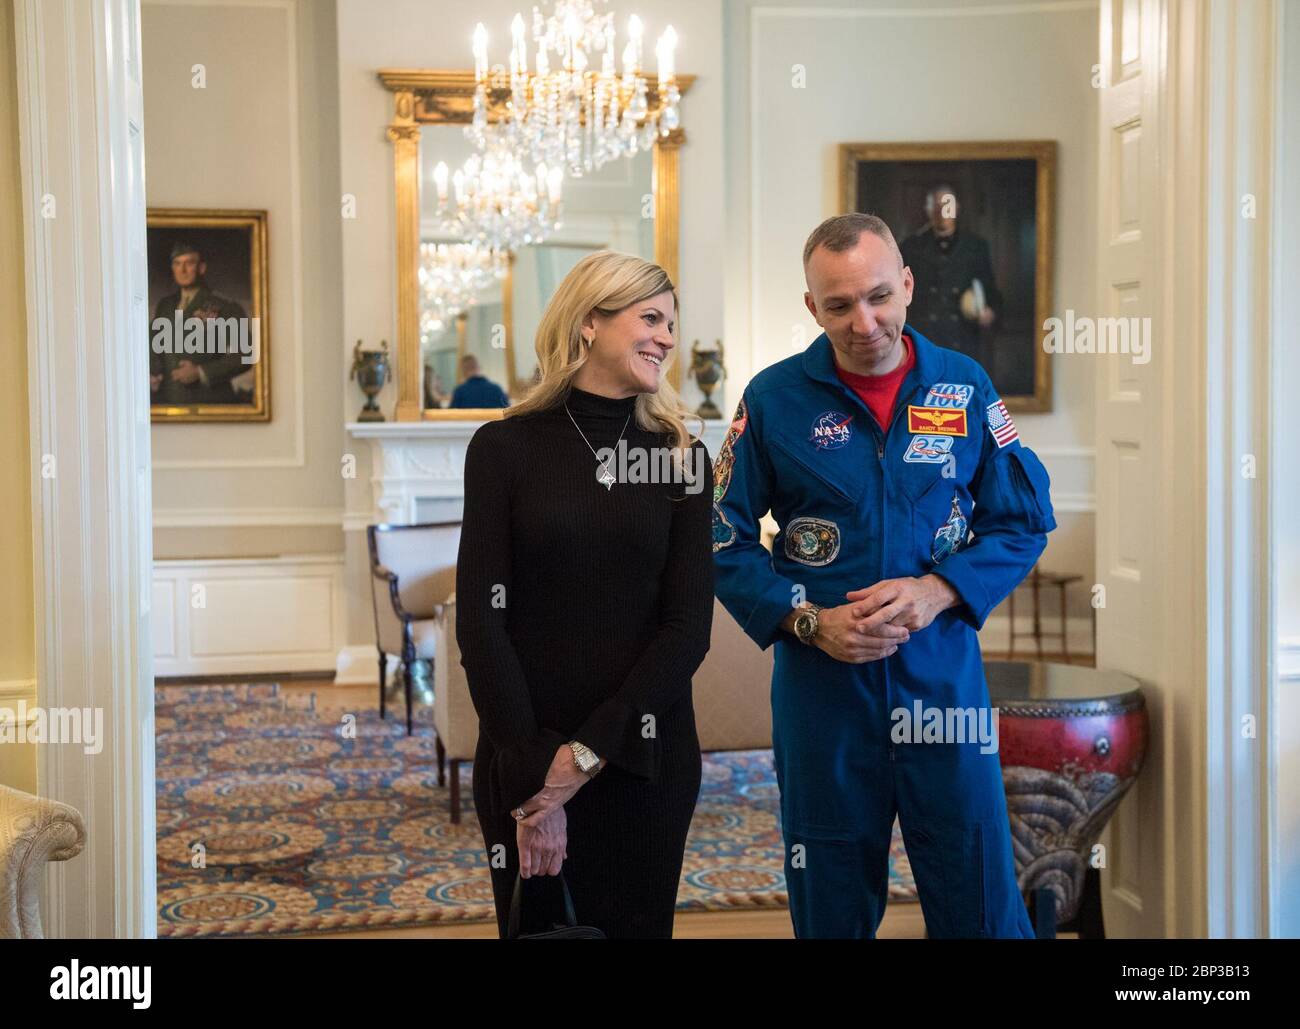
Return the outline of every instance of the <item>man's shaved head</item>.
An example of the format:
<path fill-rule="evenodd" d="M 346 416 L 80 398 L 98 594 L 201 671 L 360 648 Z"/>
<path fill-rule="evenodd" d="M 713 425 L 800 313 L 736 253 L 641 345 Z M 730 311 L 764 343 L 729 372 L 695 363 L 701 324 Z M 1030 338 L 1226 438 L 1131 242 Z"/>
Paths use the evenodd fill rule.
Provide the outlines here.
<path fill-rule="evenodd" d="M 806 283 L 805 304 L 830 341 L 839 367 L 861 375 L 883 374 L 893 369 L 907 354 L 901 335 L 914 286 L 912 273 L 905 265 L 893 235 L 881 218 L 857 213 L 827 218 L 809 237 L 803 254 Z"/>
<path fill-rule="evenodd" d="M 805 270 L 813 253 L 819 246 L 835 253 L 841 253 L 856 246 L 863 232 L 868 232 L 884 241 L 897 259 L 899 270 L 905 264 L 893 234 L 886 223 L 875 215 L 854 212 L 830 217 L 823 221 L 808 237 L 803 253 L 803 263 Z"/>

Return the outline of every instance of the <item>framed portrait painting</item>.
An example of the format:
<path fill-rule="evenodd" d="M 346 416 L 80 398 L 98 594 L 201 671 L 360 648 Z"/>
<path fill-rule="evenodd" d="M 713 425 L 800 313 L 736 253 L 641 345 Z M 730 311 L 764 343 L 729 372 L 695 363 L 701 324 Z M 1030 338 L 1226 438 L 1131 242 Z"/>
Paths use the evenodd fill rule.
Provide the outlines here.
<path fill-rule="evenodd" d="M 147 253 L 149 269 L 149 330 L 151 419 L 156 422 L 237 422 L 270 420 L 270 332 L 268 309 L 267 212 L 252 210 L 149 209 L 147 216 Z"/>
<path fill-rule="evenodd" d="M 1000 142 L 844 144 L 840 146 L 842 210 L 876 214 L 890 226 L 915 281 L 907 321 L 933 342 L 966 353 L 981 363 L 1010 411 L 1049 412 L 1052 406 L 1050 355 L 1042 344 L 1051 310 L 1056 143 L 1052 141 Z"/>

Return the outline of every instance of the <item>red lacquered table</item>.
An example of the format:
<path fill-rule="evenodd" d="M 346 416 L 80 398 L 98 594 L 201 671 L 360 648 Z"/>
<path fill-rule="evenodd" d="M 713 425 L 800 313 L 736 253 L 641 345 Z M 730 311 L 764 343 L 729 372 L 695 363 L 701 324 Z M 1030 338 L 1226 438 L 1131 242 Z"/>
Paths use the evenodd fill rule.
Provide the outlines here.
<path fill-rule="evenodd" d="M 1147 745 L 1148 717 L 1138 680 L 1123 673 L 1044 662 L 990 661 L 984 663 L 991 703 L 999 709 L 999 747 L 1019 885 L 1029 904 L 1039 937 L 1054 938 L 1059 918 L 1061 930 L 1076 930 L 1082 938 L 1104 938 L 1100 896 L 1100 874 L 1092 851 L 1112 814 L 1140 772 Z"/>

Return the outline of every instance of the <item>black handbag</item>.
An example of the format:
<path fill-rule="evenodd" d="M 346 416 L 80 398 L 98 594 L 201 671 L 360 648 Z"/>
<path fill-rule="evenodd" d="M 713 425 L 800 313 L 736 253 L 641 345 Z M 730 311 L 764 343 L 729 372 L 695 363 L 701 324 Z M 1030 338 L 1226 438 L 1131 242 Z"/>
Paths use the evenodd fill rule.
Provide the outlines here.
<path fill-rule="evenodd" d="M 564 923 L 554 923 L 548 928 L 541 931 L 525 933 L 520 932 L 524 884 L 523 878 L 517 874 L 507 924 L 506 939 L 606 939 L 605 933 L 598 928 L 578 925 L 571 895 L 562 874 L 558 878 L 563 897 Z"/>

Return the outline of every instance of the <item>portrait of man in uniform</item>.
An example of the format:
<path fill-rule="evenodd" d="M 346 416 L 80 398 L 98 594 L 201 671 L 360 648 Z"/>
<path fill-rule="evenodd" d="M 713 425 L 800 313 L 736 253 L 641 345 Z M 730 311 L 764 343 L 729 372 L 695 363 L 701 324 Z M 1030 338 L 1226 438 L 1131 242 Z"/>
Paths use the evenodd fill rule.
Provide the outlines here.
<path fill-rule="evenodd" d="M 149 302 L 151 314 L 149 338 L 151 415 L 154 421 L 269 421 L 269 387 L 265 212 L 164 211 L 150 210 L 148 217 Z"/>
<path fill-rule="evenodd" d="M 844 144 L 841 148 L 843 210 L 874 214 L 889 224 L 916 285 L 909 318 L 923 334 L 977 361 L 994 382 L 1009 410 L 1045 412 L 1051 410 L 1050 355 L 1042 345 L 1045 321 L 1051 314 L 1053 198 L 1056 145 L 1051 141 L 991 143 Z"/>

